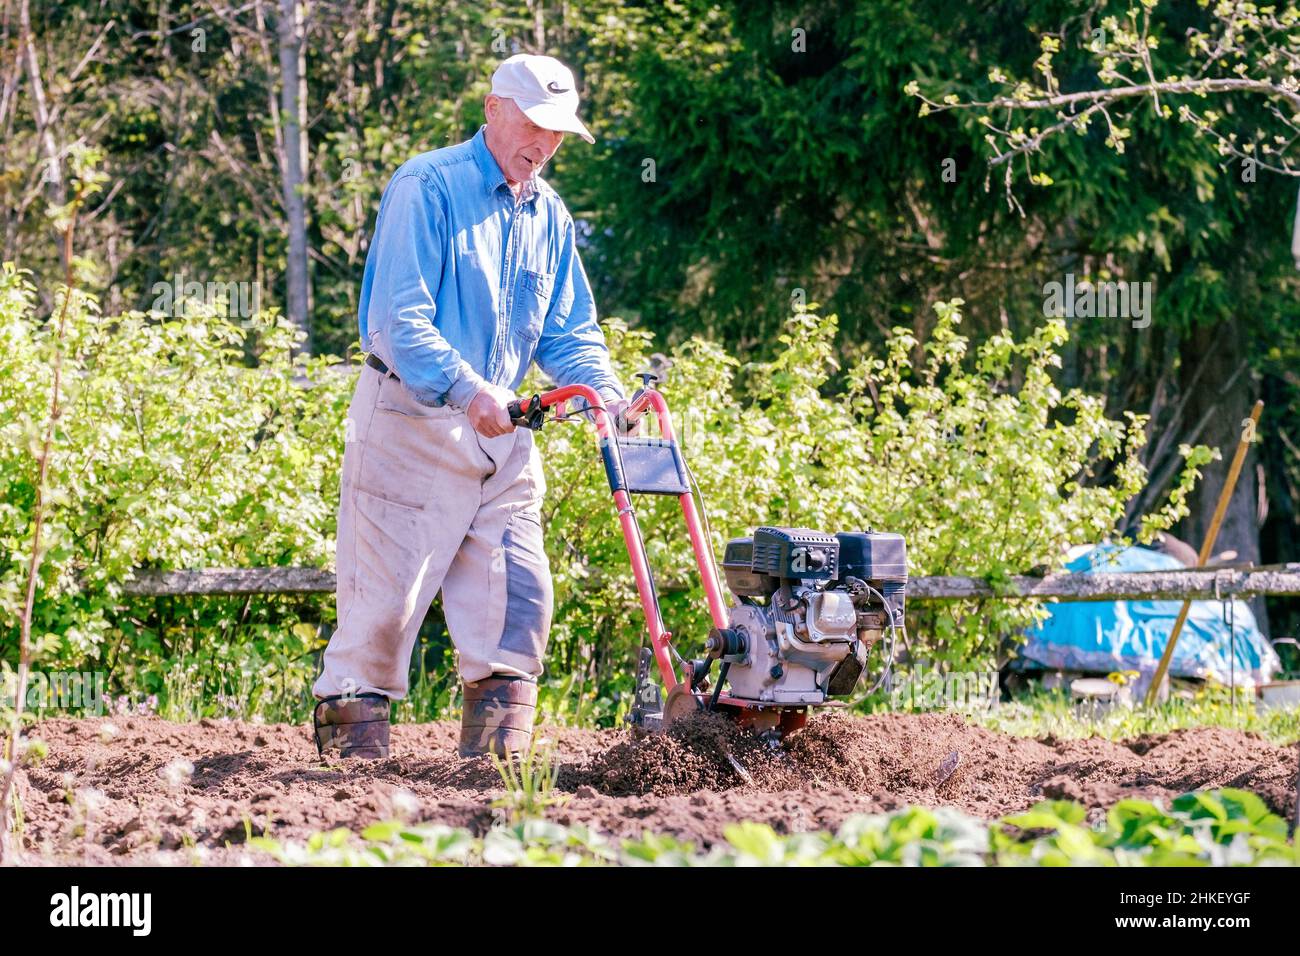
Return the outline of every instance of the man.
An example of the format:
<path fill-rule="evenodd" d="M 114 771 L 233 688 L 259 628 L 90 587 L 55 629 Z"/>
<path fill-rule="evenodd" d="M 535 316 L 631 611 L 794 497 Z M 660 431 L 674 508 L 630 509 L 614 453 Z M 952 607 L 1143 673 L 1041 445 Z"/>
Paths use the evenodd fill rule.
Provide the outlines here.
<path fill-rule="evenodd" d="M 516 54 L 498 66 L 485 102 L 486 123 L 470 141 L 420 154 L 399 167 L 384 192 L 364 273 L 359 309 L 361 344 L 370 351 L 350 405 L 338 524 L 337 629 L 326 650 L 323 671 L 314 686 L 316 740 L 322 754 L 373 757 L 388 756 L 390 701 L 406 696 L 410 655 L 423 617 L 439 587 L 464 691 L 460 752 L 463 756 L 527 749 L 554 601 L 539 519 L 545 484 L 531 430 L 512 426 L 507 406 L 533 360 L 558 384 L 584 383 L 594 388 L 615 415 L 626 407 L 625 392 L 613 370 L 575 242 L 574 222 L 559 196 L 537 175 L 570 132 L 595 142 L 577 115 L 578 98 L 572 73 L 553 57 Z"/>

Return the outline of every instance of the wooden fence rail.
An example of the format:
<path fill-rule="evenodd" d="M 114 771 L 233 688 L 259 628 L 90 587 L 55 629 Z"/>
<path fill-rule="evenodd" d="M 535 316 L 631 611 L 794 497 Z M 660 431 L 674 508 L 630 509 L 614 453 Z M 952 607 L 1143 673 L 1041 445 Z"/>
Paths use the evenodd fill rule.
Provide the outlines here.
<path fill-rule="evenodd" d="M 983 579 L 955 576 L 916 577 L 908 581 L 908 601 L 925 601 L 971 599 L 1101 601 L 1159 599 L 1213 599 L 1219 597 L 1251 597 L 1261 595 L 1300 595 L 1300 563 L 1268 567 L 1175 570 L 1129 573 L 1057 574 L 1040 577 L 1019 576 L 1012 578 L 1006 588 L 998 590 Z M 218 569 L 191 571 L 137 571 L 134 579 L 124 584 L 125 593 L 136 596 L 290 594 L 333 593 L 335 573 L 321 569 L 290 567 Z"/>

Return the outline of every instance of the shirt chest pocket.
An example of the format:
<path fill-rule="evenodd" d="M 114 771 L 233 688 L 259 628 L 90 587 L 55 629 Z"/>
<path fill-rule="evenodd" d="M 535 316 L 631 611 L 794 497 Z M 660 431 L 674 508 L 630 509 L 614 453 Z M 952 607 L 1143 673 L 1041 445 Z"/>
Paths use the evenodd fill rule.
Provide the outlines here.
<path fill-rule="evenodd" d="M 533 341 L 540 337 L 553 294 L 555 279 L 555 273 L 542 273 L 520 268 L 517 293 L 515 299 L 513 330 L 523 339 Z"/>

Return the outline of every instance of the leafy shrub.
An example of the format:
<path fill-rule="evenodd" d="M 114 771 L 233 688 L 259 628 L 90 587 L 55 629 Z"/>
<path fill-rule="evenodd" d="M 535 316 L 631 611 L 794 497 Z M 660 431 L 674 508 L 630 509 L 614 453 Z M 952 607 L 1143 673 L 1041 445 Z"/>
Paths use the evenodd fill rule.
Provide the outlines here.
<path fill-rule="evenodd" d="M 131 598 L 121 588 L 132 569 L 331 564 L 346 409 L 355 379 L 330 368 L 336 359 L 292 357 L 293 330 L 270 314 L 240 325 L 193 306 L 182 320 L 135 313 L 103 320 L 90 298 L 78 297 L 71 312 L 65 362 L 68 399 L 50 469 L 55 502 L 35 616 L 38 666 L 50 669 L 104 669 L 114 686 L 164 695 L 163 711 L 175 716 L 221 712 L 284 718 L 304 714 L 322 624 L 334 615 L 331 596 Z M 960 299 L 937 305 L 939 321 L 926 344 L 901 329 L 854 363 L 836 391 L 836 318 L 803 313 L 790 318 L 774 359 L 744 365 L 710 341 L 696 337 L 674 350 L 665 391 L 708 510 L 714 549 L 766 522 L 836 530 L 873 528 L 906 534 L 912 574 L 970 573 L 997 581 L 1032 568 L 1059 568 L 1066 546 L 1111 535 L 1143 481 L 1141 417 L 1108 420 L 1098 397 L 1058 390 L 1050 378 L 1066 329 L 1051 321 L 1022 343 L 997 335 L 973 351 L 958 332 Z M 591 428 L 551 426 L 541 436 L 549 489 L 545 517 L 557 602 L 542 709 L 565 722 L 614 721 L 626 700 L 644 624 Z M 11 559 L 0 574 L 0 659 L 13 659 L 34 495 L 35 464 L 30 446 L 50 385 L 50 329 L 35 317 L 34 293 L 25 275 L 8 266 L 0 279 L 0 537 Z M 690 654 L 710 625 L 677 501 L 655 497 L 636 501 L 667 624 Z M 941 660 L 975 662 L 990 659 L 997 642 L 1042 613 L 1033 603 L 967 602 L 913 606 L 913 650 Z M 647 364 L 652 338 L 613 320 L 607 337 L 625 383 Z M 1147 531 L 1173 522 L 1204 451 L 1187 451 L 1190 466 L 1166 508 L 1143 521 Z M 445 637 L 433 658 L 451 666 Z M 1089 484 L 1105 465 L 1110 479 Z"/>
<path fill-rule="evenodd" d="M 847 371 L 845 390 L 830 391 L 836 371 L 836 318 L 803 313 L 789 318 L 775 359 L 743 365 L 710 341 L 694 338 L 676 350 L 663 388 L 711 517 L 714 552 L 762 524 L 800 525 L 831 531 L 871 529 L 904 533 L 912 575 L 968 574 L 998 582 L 1032 570 L 1060 570 L 1067 547 L 1115 535 L 1126 504 L 1143 486 L 1143 416 L 1107 419 L 1100 397 L 1058 389 L 1050 376 L 1067 333 L 1061 321 L 1050 321 L 1022 343 L 998 334 L 974 349 L 958 331 L 961 300 L 937 304 L 938 322 L 929 342 L 919 343 L 908 330 L 894 329 L 878 356 L 868 352 Z M 542 432 L 550 491 L 544 510 L 558 597 L 550 666 L 561 675 L 586 666 L 597 689 L 632 663 L 643 629 L 634 584 L 590 430 L 554 427 Z M 935 659 L 970 664 L 990 662 L 999 642 L 1045 613 L 1035 602 L 968 601 L 912 605 L 909 615 L 913 651 Z M 678 503 L 670 498 L 638 498 L 636 507 L 660 590 L 665 620 L 685 654 L 692 653 L 710 625 Z M 608 338 L 625 381 L 647 365 L 651 337 L 612 321 Z M 1184 498 L 1209 452 L 1184 448 L 1188 465 L 1164 509 L 1141 520 L 1144 535 L 1169 526 L 1185 511 Z M 1088 484 L 1105 466 L 1109 480 Z"/>
<path fill-rule="evenodd" d="M 236 712 L 257 712 L 260 701 L 300 689 L 313 664 L 306 656 L 317 640 L 317 623 L 333 602 L 292 597 L 137 598 L 122 593 L 131 569 L 328 564 L 332 559 L 334 514 L 350 378 L 327 370 L 333 359 L 291 358 L 292 329 L 264 314 L 245 327 L 193 305 L 184 318 L 162 320 L 139 312 L 103 319 L 90 298 L 76 296 L 70 309 L 63 367 L 66 409 L 59 423 L 50 468 L 53 509 L 32 626 L 38 668 L 107 670 L 113 684 L 152 694 L 190 674 L 210 700 L 240 697 Z M 1 647 L 5 661 L 13 661 L 23 600 L 37 472 L 31 442 L 49 402 L 53 329 L 35 317 L 33 290 L 25 275 L 9 266 L 0 275 L 0 545 L 10 557 L 0 573 Z"/>

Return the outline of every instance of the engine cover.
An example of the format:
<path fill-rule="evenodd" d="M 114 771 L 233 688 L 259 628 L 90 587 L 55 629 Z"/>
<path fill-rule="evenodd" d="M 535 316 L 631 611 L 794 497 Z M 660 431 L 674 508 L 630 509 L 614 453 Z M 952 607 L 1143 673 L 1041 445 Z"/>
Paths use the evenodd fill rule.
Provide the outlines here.
<path fill-rule="evenodd" d="M 885 627 L 901 626 L 906 577 L 904 545 L 901 536 L 871 532 L 830 535 L 804 528 L 779 528 L 763 526 L 750 538 L 733 539 L 728 543 L 723 564 L 727 582 L 738 602 L 730 608 L 727 631 L 710 635 L 709 656 L 729 663 L 727 678 L 730 696 L 773 704 L 823 704 L 833 697 L 851 696 L 865 671 L 868 655 Z"/>
<path fill-rule="evenodd" d="M 856 633 L 857 613 L 847 592 L 829 591 L 800 594 L 801 610 L 783 614 L 774 606 L 743 603 L 731 608 L 729 626 L 743 639 L 744 653 L 733 656 L 728 675 L 732 695 L 744 698 L 775 703 L 796 703 L 819 704 L 827 700 L 830 677 L 845 658 L 854 655 L 858 643 Z"/>

